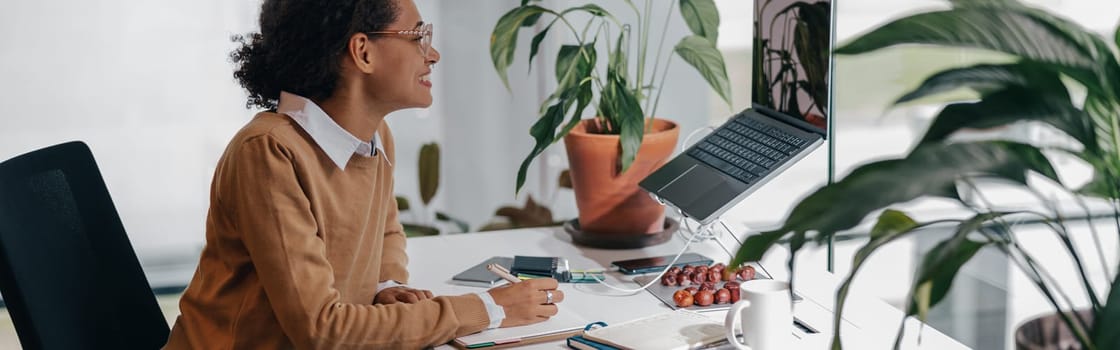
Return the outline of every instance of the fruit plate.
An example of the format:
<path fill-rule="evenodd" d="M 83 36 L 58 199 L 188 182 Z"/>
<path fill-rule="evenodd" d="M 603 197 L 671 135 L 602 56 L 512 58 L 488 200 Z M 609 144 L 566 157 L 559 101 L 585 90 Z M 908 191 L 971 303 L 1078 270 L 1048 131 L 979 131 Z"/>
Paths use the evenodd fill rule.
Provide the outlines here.
<path fill-rule="evenodd" d="M 673 310 L 684 309 L 694 311 L 708 311 L 727 310 L 731 305 L 731 303 L 719 304 L 714 303 L 707 306 L 694 305 L 682 308 L 677 306 L 673 298 L 673 293 L 684 288 L 677 286 L 664 286 L 657 280 L 646 289 L 650 293 Z M 648 274 L 634 277 L 633 282 L 637 283 L 639 286 L 644 285 L 653 279 L 658 277 L 658 274 Z M 763 270 L 756 267 L 756 274 L 754 279 L 770 279 L 770 277 L 763 272 Z M 793 299 L 794 303 L 801 301 L 801 297 L 795 293 Z M 725 282 L 720 282 L 715 285 L 717 289 L 722 288 Z"/>

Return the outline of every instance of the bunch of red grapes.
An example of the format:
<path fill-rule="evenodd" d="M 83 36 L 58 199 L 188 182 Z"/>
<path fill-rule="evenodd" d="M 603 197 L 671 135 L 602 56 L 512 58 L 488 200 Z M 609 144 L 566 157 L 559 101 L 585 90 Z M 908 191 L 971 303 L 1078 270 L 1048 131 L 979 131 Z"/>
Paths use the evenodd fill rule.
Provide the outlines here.
<path fill-rule="evenodd" d="M 662 277 L 661 282 L 662 286 L 677 286 L 685 288 L 676 291 L 673 295 L 674 301 L 678 307 L 688 307 L 693 305 L 706 306 L 714 304 L 724 304 L 737 302 L 740 298 L 740 283 L 754 279 L 756 272 L 753 266 L 745 266 L 737 270 L 727 268 L 722 262 L 711 266 L 698 266 L 686 265 L 682 267 L 671 267 Z M 722 281 L 724 286 L 717 289 L 716 284 Z"/>

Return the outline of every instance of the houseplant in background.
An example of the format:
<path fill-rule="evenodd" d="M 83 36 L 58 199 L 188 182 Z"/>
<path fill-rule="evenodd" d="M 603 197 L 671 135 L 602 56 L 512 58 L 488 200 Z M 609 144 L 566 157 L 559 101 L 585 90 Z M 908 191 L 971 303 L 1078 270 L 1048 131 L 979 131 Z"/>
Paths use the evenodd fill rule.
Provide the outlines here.
<path fill-rule="evenodd" d="M 516 186 L 517 192 L 523 186 L 529 164 L 548 147 L 561 139 L 565 141 L 579 214 L 578 225 L 590 236 L 575 237 L 577 243 L 610 246 L 621 241 L 642 246 L 664 240 L 643 240 L 651 234 L 665 231 L 664 209 L 636 186 L 639 181 L 666 161 L 676 146 L 679 130 L 675 123 L 656 117 L 656 109 L 674 54 L 697 70 L 718 94 L 730 105 L 730 88 L 723 59 L 717 47 L 719 16 L 713 0 L 657 1 L 657 5 L 668 6 L 659 39 L 653 32 L 651 11 L 655 2 L 647 0 L 640 7 L 631 0 L 622 1 L 634 12 L 634 25 L 621 22 L 618 17 L 593 3 L 557 11 L 538 6 L 535 1 L 523 0 L 520 5 L 503 15 L 496 24 L 490 40 L 491 57 L 496 71 L 508 88 L 507 71 L 514 60 L 519 33 L 540 23 L 543 28 L 532 37 L 528 55 L 530 66 L 547 34 L 568 31 L 575 42 L 559 47 L 554 67 L 557 83 L 554 91 L 542 104 L 539 118 L 529 131 L 536 143 L 519 168 Z M 692 33 L 673 45 L 672 53 L 662 51 L 669 21 L 676 8 Z M 593 105 L 596 117 L 582 120 L 585 109 Z M 614 243 L 597 243 L 600 238 Z"/>
<path fill-rule="evenodd" d="M 1087 198 L 1109 205 L 1115 217 L 1120 211 L 1120 70 L 1114 50 L 1103 38 L 1067 20 L 1011 0 L 958 0 L 947 10 L 922 13 L 895 20 L 858 37 L 836 51 L 840 54 L 859 54 L 901 44 L 922 44 L 983 49 L 1006 54 L 1009 61 L 948 69 L 929 76 L 919 87 L 899 97 L 898 104 L 953 90 L 968 89 L 976 93 L 978 99 L 948 104 L 935 117 L 925 134 L 905 158 L 874 162 L 858 167 L 841 180 L 820 189 L 798 203 L 780 228 L 749 237 L 731 264 L 758 260 L 771 246 L 784 242 L 790 249 L 789 269 L 793 270 L 795 252 L 810 243 L 824 244 L 839 232 L 853 228 L 874 213 L 879 212 L 868 242 L 855 253 L 852 268 L 837 293 L 837 326 L 852 279 L 871 253 L 891 242 L 920 233 L 929 226 L 948 227 L 952 235 L 924 254 L 916 271 L 905 313 L 925 320 L 927 311 L 945 297 L 958 270 L 983 247 L 994 247 L 1027 275 L 1056 313 L 1020 327 L 1015 336 L 1022 349 L 1055 348 L 1060 344 L 1079 344 L 1082 349 L 1120 349 L 1120 291 L 1115 266 L 1104 266 L 1108 288 L 1093 287 L 1084 267 L 1095 260 L 1106 265 L 1103 250 L 1098 239 L 1095 253 L 1078 250 L 1073 238 L 1102 234 L 1093 230 L 1070 232 L 1055 202 L 1039 193 L 1042 186 L 1060 185 L 1085 209 Z M 1008 223 L 1024 218 L 1040 220 L 1062 243 L 1061 251 L 1070 257 L 1081 281 L 1077 286 L 1059 285 L 1046 268 L 1018 243 Z M 948 138 L 961 129 L 998 127 L 1022 122 L 1044 126 L 1068 136 L 1068 142 L 1049 143 L 1000 140 L 961 141 Z M 968 200 L 957 189 L 979 190 L 978 182 L 995 180 L 1037 194 L 1041 210 L 1004 211 L 993 207 L 983 196 Z M 889 207 L 921 197 L 937 197 L 955 200 L 971 215 L 919 223 L 903 212 Z M 1071 186 L 1063 183 L 1048 159 L 1055 157 L 1077 158 L 1092 168 L 1094 177 L 1088 183 Z M 1071 310 L 1070 292 L 1086 293 L 1091 306 L 1078 311 Z M 1066 340 L 1036 338 L 1031 335 L 1058 334 L 1060 329 L 1037 329 L 1047 323 L 1065 328 Z M 838 327 L 832 348 L 840 348 Z M 1120 233 L 1120 218 L 1114 233 Z M 1113 40 L 1120 42 L 1120 30 Z"/>
<path fill-rule="evenodd" d="M 470 231 L 467 223 L 459 219 L 454 218 L 440 211 L 432 211 L 429 205 L 438 191 L 440 175 L 440 149 L 438 144 L 433 142 L 422 145 L 418 157 L 418 180 L 419 192 L 422 206 L 414 209 L 406 197 L 398 195 L 396 196 L 397 206 L 401 214 L 401 223 L 408 237 L 437 235 L 446 231 L 439 226 L 444 224 L 452 225 L 460 232 Z M 403 219 L 407 216 L 408 220 Z"/>

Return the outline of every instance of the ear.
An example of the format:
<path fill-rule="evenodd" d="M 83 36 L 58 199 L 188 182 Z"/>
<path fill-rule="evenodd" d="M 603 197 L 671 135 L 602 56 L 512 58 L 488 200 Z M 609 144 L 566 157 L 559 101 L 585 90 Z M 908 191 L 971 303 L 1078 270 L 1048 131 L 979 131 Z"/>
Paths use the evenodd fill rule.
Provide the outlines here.
<path fill-rule="evenodd" d="M 347 45 L 348 58 L 360 72 L 367 73 L 372 73 L 374 68 L 375 56 L 374 44 L 370 38 L 364 33 L 355 33 L 350 38 Z"/>

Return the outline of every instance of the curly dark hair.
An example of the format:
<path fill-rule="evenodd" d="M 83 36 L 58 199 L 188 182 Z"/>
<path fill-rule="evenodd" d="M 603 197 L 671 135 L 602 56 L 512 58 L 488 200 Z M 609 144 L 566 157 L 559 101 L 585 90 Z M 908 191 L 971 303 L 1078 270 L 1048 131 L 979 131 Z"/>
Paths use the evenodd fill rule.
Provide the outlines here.
<path fill-rule="evenodd" d="M 289 92 L 312 99 L 323 99 L 329 97 L 337 86 L 341 67 L 340 59 L 352 34 L 360 32 L 380 31 L 396 20 L 399 10 L 397 0 L 265 0 L 262 6 L 259 22 L 260 32 L 234 36 L 232 40 L 241 46 L 229 55 L 235 65 L 234 78 L 249 92 L 246 108 L 259 107 L 268 110 L 275 110 L 281 90 Z"/>

